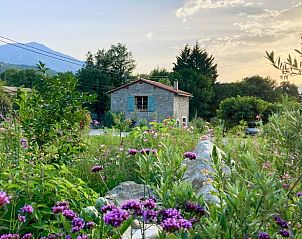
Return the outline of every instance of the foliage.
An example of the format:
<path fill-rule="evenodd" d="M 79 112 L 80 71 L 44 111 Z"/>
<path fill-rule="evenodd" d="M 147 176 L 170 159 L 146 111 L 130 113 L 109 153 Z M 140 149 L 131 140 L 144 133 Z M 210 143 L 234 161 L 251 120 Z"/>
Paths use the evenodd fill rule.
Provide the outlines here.
<path fill-rule="evenodd" d="M 13 105 L 11 97 L 6 93 L 4 92 L 2 86 L 3 88 L 3 82 L 0 81 L 0 115 L 5 116 L 3 117 L 10 115 L 12 111 Z"/>
<path fill-rule="evenodd" d="M 266 53 L 266 58 L 271 62 L 272 66 L 281 71 L 281 78 L 286 79 L 288 79 L 289 76 L 295 76 L 302 75 L 302 61 L 299 61 L 295 58 L 294 58 L 289 54 L 286 62 L 282 61 L 280 57 L 276 57 L 274 51 L 268 52 L 267 50 Z M 296 53 L 298 53 L 301 57 L 302 55 L 302 50 L 296 49 L 295 48 Z"/>
<path fill-rule="evenodd" d="M 97 95 L 97 99 L 92 110 L 97 113 L 99 117 L 109 110 L 110 106 L 110 100 L 109 96 L 107 92 L 112 89 L 121 85 L 128 82 L 131 78 L 131 74 L 135 67 L 135 62 L 133 58 L 132 53 L 127 49 L 126 45 L 119 43 L 115 45 L 111 45 L 111 48 L 107 50 L 103 49 L 97 51 L 94 55 L 90 52 L 88 52 L 85 67 L 80 70 L 77 74 L 77 76 L 79 79 L 79 90 L 83 92 L 95 93 Z"/>
<path fill-rule="evenodd" d="M 32 88 L 39 85 L 41 81 L 41 74 L 34 69 L 26 69 L 22 70 L 12 69 L 8 69 L 0 75 L 0 79 L 1 77 L 6 83 L 6 85 L 11 86 L 19 87 Z"/>
<path fill-rule="evenodd" d="M 234 126 L 240 122 L 241 120 L 248 121 L 255 121 L 256 119 L 256 115 L 262 115 L 262 113 L 266 110 L 269 105 L 269 103 L 263 100 L 259 99 L 255 97 L 244 97 L 238 96 L 236 97 L 228 98 L 220 103 L 218 112 L 218 116 L 219 118 L 224 120 L 227 128 L 228 127 L 229 128 Z"/>
<path fill-rule="evenodd" d="M 174 63 L 173 74 L 173 78 L 179 80 L 179 88 L 192 94 L 194 96 L 190 101 L 190 119 L 196 115 L 203 118 L 208 119 L 214 116 L 213 108 L 212 110 L 211 105 L 213 101 L 213 86 L 218 76 L 217 71 L 217 66 L 214 62 L 214 57 L 209 55 L 205 50 L 200 47 L 197 42 L 192 48 L 187 45 L 185 47 L 177 58 L 176 63 Z"/>
<path fill-rule="evenodd" d="M 18 97 L 15 103 L 19 106 L 18 113 L 18 118 L 25 136 L 29 142 L 31 150 L 35 151 L 37 149 L 44 153 L 43 160 L 62 163 L 72 160 L 73 156 L 78 152 L 84 150 L 84 145 L 81 139 L 82 130 L 89 124 L 88 113 L 83 107 L 84 103 L 88 102 L 92 100 L 91 96 L 84 95 L 76 91 L 76 86 L 77 82 L 73 75 L 68 73 L 63 73 L 53 77 L 49 77 L 45 75 L 41 84 L 37 89 L 30 92 L 22 92 Z M 40 65 L 42 73 L 46 73 L 43 65 Z"/>

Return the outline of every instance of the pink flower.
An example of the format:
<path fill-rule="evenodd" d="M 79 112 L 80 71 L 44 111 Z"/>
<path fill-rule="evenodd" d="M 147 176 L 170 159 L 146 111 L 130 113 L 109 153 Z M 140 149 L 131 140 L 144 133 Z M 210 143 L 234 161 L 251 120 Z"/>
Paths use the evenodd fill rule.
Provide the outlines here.
<path fill-rule="evenodd" d="M 6 194 L 6 192 L 1 191 L 0 194 L 0 207 L 10 203 L 10 201 L 11 197 Z"/>

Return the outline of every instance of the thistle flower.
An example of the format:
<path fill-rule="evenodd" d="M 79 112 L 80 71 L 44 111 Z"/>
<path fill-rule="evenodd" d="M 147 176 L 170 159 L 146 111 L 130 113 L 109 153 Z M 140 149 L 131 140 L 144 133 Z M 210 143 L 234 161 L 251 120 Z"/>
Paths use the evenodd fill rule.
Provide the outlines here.
<path fill-rule="evenodd" d="M 102 170 L 103 170 L 103 166 L 97 165 L 96 165 L 91 168 L 91 172 L 96 173 L 94 172 L 98 172 Z"/>
<path fill-rule="evenodd" d="M 1 191 L 0 194 L 0 207 L 10 203 L 10 201 L 11 197 L 6 194 L 6 192 Z M 14 234 L 10 234 L 8 235 L 12 235 Z"/>
<path fill-rule="evenodd" d="M 25 213 L 27 213 L 32 214 L 34 209 L 33 208 L 31 205 L 24 205 L 20 210 Z"/>

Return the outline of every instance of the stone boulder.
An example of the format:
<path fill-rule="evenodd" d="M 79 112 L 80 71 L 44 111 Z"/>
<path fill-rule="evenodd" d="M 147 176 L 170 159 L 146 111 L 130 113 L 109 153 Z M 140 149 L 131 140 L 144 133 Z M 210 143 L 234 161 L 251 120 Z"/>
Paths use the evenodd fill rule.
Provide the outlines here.
<path fill-rule="evenodd" d="M 213 172 L 212 163 L 213 163 L 212 158 L 212 152 L 215 145 L 207 138 L 202 138 L 198 143 L 194 152 L 197 154 L 197 158 L 194 160 L 186 159 L 182 162 L 186 165 L 187 169 L 184 175 L 184 179 L 192 183 L 193 187 L 196 191 L 198 196 L 202 195 L 206 202 L 215 204 L 219 203 L 219 198 L 213 194 L 217 191 L 211 183 L 212 179 L 211 172 Z M 216 151 L 219 158 L 221 159 L 226 154 L 222 150 L 216 147 Z M 230 175 L 230 169 L 225 164 L 222 169 L 226 175 Z"/>
<path fill-rule="evenodd" d="M 105 197 L 112 203 L 114 203 L 120 205 L 124 201 L 132 199 L 133 200 L 139 200 L 145 196 L 146 197 L 154 196 L 151 191 L 146 185 L 144 188 L 144 184 L 138 184 L 133 181 L 126 181 L 121 183 L 117 186 L 111 190 L 106 193 Z"/>

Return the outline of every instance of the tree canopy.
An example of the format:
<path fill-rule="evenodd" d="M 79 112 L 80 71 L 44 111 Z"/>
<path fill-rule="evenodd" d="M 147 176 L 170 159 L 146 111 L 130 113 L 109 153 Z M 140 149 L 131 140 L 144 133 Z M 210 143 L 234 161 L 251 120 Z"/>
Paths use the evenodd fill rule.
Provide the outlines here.
<path fill-rule="evenodd" d="M 218 76 L 217 69 L 217 64 L 214 63 L 214 57 L 210 55 L 196 43 L 192 48 L 187 44 L 181 52 L 180 55 L 176 57 L 176 63 L 174 63 L 173 72 L 173 78 L 178 80 L 179 82 L 180 89 L 191 93 L 193 97 L 190 101 L 190 118 L 196 116 L 208 119 L 215 115 L 212 109 L 211 109 L 213 101 L 213 88 Z"/>
<path fill-rule="evenodd" d="M 77 76 L 79 79 L 79 90 L 83 92 L 95 93 L 97 95 L 97 99 L 91 110 L 97 114 L 98 118 L 105 114 L 110 108 L 110 95 L 106 93 L 112 89 L 130 81 L 133 77 L 131 75 L 135 67 L 135 61 L 131 52 L 127 50 L 127 46 L 120 43 L 115 45 L 111 45 L 111 48 L 107 50 L 105 49 L 99 50 L 94 54 L 88 52 L 85 65 L 82 69 L 78 71 Z"/>

